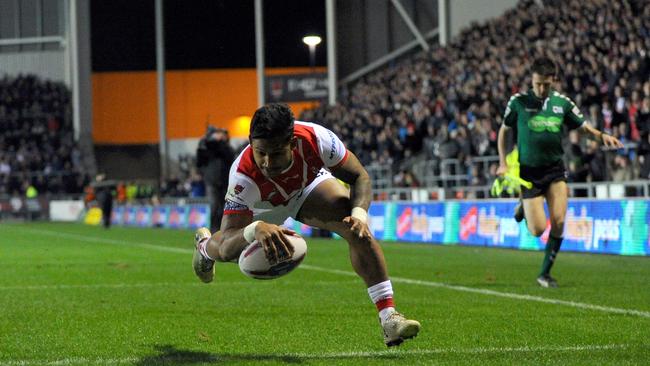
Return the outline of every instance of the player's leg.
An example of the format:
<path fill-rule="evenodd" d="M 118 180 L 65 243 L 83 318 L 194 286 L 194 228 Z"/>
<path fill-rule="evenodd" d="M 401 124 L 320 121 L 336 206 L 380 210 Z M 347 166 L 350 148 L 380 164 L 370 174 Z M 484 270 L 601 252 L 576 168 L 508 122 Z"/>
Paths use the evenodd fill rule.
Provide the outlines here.
<path fill-rule="evenodd" d="M 334 179 L 327 179 L 319 184 L 307 197 L 298 214 L 298 220 L 309 225 L 335 232 L 345 239 L 349 244 L 351 263 L 357 273 L 364 281 L 368 287 L 388 280 L 386 266 L 382 251 L 374 237 L 370 240 L 357 238 L 343 221 L 345 217 L 350 215 L 351 203 L 348 190 Z"/>
<path fill-rule="evenodd" d="M 210 184 L 206 184 L 206 196 L 208 197 L 210 210 L 210 220 L 209 227 L 211 231 L 215 231 L 219 229 L 217 221 L 220 220 L 223 210 L 223 207 L 218 207 L 218 196 L 219 192 L 218 188 L 214 185 Z M 218 213 L 220 209 L 221 213 Z"/>
<path fill-rule="evenodd" d="M 520 222 L 525 218 L 525 214 L 523 202 L 523 199 L 520 194 L 519 200 L 514 210 L 514 214 L 513 216 L 516 221 L 516 222 Z"/>
<path fill-rule="evenodd" d="M 196 230 L 194 238 L 195 249 L 193 255 L 193 268 L 196 274 L 202 282 L 207 283 L 212 282 L 214 275 L 214 268 L 215 260 L 212 258 L 218 258 L 218 247 L 210 243 L 213 239 L 216 244 L 221 233 L 217 231 L 213 236 L 208 228 L 203 227 Z"/>
<path fill-rule="evenodd" d="M 533 236 L 538 237 L 542 235 L 546 228 L 546 220 L 547 222 L 546 214 L 544 210 L 544 198 L 542 194 L 531 198 L 524 197 L 523 202 L 524 211 L 527 225 L 529 231 Z"/>
<path fill-rule="evenodd" d="M 225 197 L 227 193 L 227 186 L 216 186 L 214 195 L 214 201 L 211 208 L 211 231 L 214 232 L 218 231 L 220 229 L 223 216 L 225 201 Z"/>
<path fill-rule="evenodd" d="M 557 287 L 557 282 L 550 275 L 550 271 L 555 261 L 558 252 L 559 252 L 563 238 L 564 225 L 567 208 L 568 194 L 566 182 L 562 180 L 550 184 L 548 191 L 546 193 L 546 199 L 548 203 L 551 225 L 551 230 L 545 250 L 545 256 L 538 281 L 542 287 Z"/>
<path fill-rule="evenodd" d="M 297 216 L 298 220 L 306 224 L 328 230 L 337 233 L 348 242 L 350 258 L 354 270 L 364 281 L 368 289 L 369 296 L 378 309 L 381 323 L 384 330 L 384 341 L 389 346 L 400 345 L 405 340 L 417 335 L 420 325 L 417 321 L 407 319 L 395 311 L 392 286 L 388 276 L 383 253 L 379 244 L 374 237 L 363 239 L 353 234 L 348 225 L 343 222 L 344 218 L 350 215 L 351 209 L 351 202 L 349 196 L 349 191 L 334 179 L 326 179 L 321 182 L 309 193 L 301 207 Z"/>

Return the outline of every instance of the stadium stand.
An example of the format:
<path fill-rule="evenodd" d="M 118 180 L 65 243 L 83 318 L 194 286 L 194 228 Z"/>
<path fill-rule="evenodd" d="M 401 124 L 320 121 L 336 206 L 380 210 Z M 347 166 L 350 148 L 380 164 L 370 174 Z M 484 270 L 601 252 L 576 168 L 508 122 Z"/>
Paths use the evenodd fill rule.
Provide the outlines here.
<path fill-rule="evenodd" d="M 14 77 L 5 75 L 0 81 L 0 196 L 24 196 L 30 186 L 37 190 L 31 193 L 50 195 L 81 194 L 89 179 L 83 167 L 81 153 L 75 140 L 71 120 L 70 92 L 64 84 L 47 81 L 31 75 L 21 75 Z"/>
<path fill-rule="evenodd" d="M 324 106 L 303 112 L 301 119 L 320 123 L 338 133 L 374 175 L 376 188 L 399 186 L 404 171 L 412 171 L 423 186 L 479 186 L 492 179 L 497 160 L 496 139 L 503 111 L 510 95 L 528 88 L 527 72 L 530 61 L 537 56 L 548 55 L 560 65 L 559 89 L 573 99 L 595 126 L 621 139 L 628 147 L 615 154 L 604 154 L 595 143 L 580 140 L 577 134 L 569 134 L 566 142 L 567 164 L 572 182 L 648 179 L 650 172 L 650 3 L 645 0 L 633 0 L 628 2 L 547 0 L 541 1 L 524 0 L 503 15 L 484 24 L 474 24 L 464 31 L 447 47 L 434 47 L 431 51 L 414 54 L 343 88 L 336 106 Z"/>

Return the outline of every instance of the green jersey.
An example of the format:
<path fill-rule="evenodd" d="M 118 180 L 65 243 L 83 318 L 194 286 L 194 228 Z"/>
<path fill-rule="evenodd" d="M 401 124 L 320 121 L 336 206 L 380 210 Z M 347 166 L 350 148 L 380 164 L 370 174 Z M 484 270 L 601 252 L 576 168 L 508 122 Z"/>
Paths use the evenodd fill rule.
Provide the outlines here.
<path fill-rule="evenodd" d="M 517 93 L 511 97 L 504 114 L 504 125 L 516 129 L 517 142 L 519 150 L 519 161 L 521 165 L 537 167 L 555 164 L 563 158 L 562 137 L 562 126 L 565 125 L 570 129 L 581 127 L 585 120 L 579 109 L 569 98 L 555 91 L 551 91 L 548 97 L 544 100 L 537 98 L 532 90 L 525 94 Z"/>

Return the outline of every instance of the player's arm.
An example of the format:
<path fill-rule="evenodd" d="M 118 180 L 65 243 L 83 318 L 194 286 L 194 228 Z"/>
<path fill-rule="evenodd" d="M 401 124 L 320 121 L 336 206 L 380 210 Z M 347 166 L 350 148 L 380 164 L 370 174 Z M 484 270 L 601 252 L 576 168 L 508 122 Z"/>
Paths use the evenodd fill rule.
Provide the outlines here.
<path fill-rule="evenodd" d="M 512 128 L 517 126 L 517 111 L 518 105 L 517 96 L 520 94 L 515 94 L 509 100 L 504 113 L 503 122 L 498 132 L 497 140 L 497 144 L 499 159 L 499 166 L 496 173 L 498 177 L 505 175 L 508 169 L 506 157 L 507 153 L 506 148 L 506 135 Z"/>
<path fill-rule="evenodd" d="M 506 148 L 506 137 L 507 133 L 512 129 L 504 124 L 502 124 L 498 132 L 497 141 L 498 152 L 499 160 L 499 166 L 496 172 L 497 176 L 501 176 L 505 175 L 508 169 L 506 158 L 507 153 Z"/>
<path fill-rule="evenodd" d="M 244 214 L 231 214 L 223 216 L 221 228 L 221 235 L 218 240 L 219 256 L 221 261 L 231 261 L 236 260 L 244 248 L 250 243 L 257 239 L 262 245 L 269 262 L 273 264 L 292 257 L 294 251 L 293 247 L 287 239 L 285 235 L 295 235 L 294 231 L 272 224 L 261 221 L 253 221 L 252 215 Z"/>
<path fill-rule="evenodd" d="M 342 220 L 349 225 L 354 233 L 361 238 L 370 238 L 371 234 L 367 224 L 367 213 L 371 200 L 372 189 L 369 175 L 358 159 L 352 152 L 348 151 L 348 157 L 342 164 L 331 172 L 337 178 L 350 185 L 352 210 L 350 215 Z"/>
<path fill-rule="evenodd" d="M 573 101 L 568 100 L 565 110 L 565 120 L 569 128 L 575 129 L 577 128 L 580 133 L 601 143 L 608 148 L 624 148 L 623 144 L 616 138 L 608 134 L 602 132 L 594 128 L 584 117 L 581 111 Z"/>
<path fill-rule="evenodd" d="M 585 135 L 594 140 L 602 143 L 605 147 L 610 148 L 622 148 L 625 146 L 615 137 L 598 130 L 590 125 L 589 121 L 585 121 L 578 129 L 581 134 Z"/>

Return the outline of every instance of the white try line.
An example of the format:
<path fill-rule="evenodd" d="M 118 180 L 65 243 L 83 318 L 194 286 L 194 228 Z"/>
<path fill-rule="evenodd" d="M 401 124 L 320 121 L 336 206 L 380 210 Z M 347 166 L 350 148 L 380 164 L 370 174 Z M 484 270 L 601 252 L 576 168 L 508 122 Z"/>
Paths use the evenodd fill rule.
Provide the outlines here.
<path fill-rule="evenodd" d="M 308 353 L 248 354 L 226 354 L 222 355 L 202 352 L 196 356 L 189 354 L 185 356 L 157 354 L 142 357 L 106 358 L 69 358 L 51 361 L 39 360 L 8 360 L 0 361 L 0 366 L 29 366 L 33 365 L 56 366 L 81 365 L 112 365 L 142 362 L 150 358 L 155 359 L 157 363 L 167 363 L 171 364 L 178 363 L 221 362 L 276 360 L 317 360 L 389 357 L 394 358 L 423 355 L 448 354 L 492 354 L 525 353 L 568 352 L 574 353 L 592 351 L 604 351 L 616 349 L 626 349 L 631 347 L 626 344 L 607 344 L 603 345 L 548 346 L 494 347 L 425 349 L 400 350 L 337 352 L 331 352 L 319 354 Z"/>
<path fill-rule="evenodd" d="M 403 283 L 431 287 L 443 288 L 452 290 L 513 299 L 545 303 L 618 314 L 632 315 L 646 318 L 650 318 L 650 312 L 632 309 L 618 308 L 571 301 L 548 298 L 537 296 L 522 294 L 502 292 L 486 289 L 447 284 L 439 282 L 418 280 L 391 276 L 391 281 L 398 283 Z M 90 241 L 94 242 L 127 246 L 134 246 L 148 249 L 181 253 L 191 253 L 192 249 L 175 248 L 146 243 L 131 242 L 127 242 L 111 239 L 88 237 L 84 235 L 65 233 L 50 230 L 29 228 L 29 230 L 35 232 L 51 236 L 67 238 L 84 241 Z M 354 272 L 326 268 L 304 264 L 298 268 L 341 275 L 358 277 Z"/>

